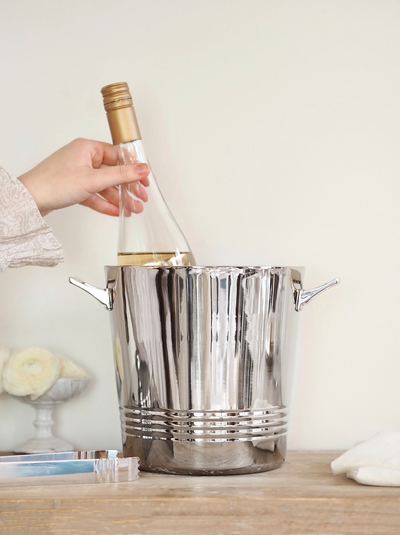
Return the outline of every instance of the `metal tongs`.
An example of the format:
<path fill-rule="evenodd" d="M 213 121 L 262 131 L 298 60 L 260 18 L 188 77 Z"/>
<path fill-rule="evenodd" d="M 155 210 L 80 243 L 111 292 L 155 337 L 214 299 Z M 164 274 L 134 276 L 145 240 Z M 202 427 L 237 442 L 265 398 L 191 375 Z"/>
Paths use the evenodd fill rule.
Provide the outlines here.
<path fill-rule="evenodd" d="M 102 483 L 114 483 L 122 481 L 132 481 L 138 478 L 138 457 L 122 458 L 117 450 L 87 450 L 89 451 L 62 452 L 20 455 L 0 456 L 0 480 L 31 477 L 54 476 L 93 473 L 95 482 Z"/>

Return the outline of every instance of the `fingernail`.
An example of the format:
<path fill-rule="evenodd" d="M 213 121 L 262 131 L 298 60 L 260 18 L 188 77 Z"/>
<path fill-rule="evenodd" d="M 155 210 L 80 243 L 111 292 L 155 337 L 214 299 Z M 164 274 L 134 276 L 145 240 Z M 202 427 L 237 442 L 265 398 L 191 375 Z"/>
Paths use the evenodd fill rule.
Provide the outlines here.
<path fill-rule="evenodd" d="M 148 166 L 147 164 L 143 163 L 136 165 L 136 171 L 138 175 L 143 176 L 147 175 L 149 171 Z"/>

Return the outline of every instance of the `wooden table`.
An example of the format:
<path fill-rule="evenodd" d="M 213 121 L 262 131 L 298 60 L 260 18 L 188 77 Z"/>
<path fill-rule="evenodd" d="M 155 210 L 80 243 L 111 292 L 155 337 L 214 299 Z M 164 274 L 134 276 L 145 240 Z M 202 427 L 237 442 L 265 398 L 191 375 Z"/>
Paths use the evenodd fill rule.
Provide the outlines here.
<path fill-rule="evenodd" d="M 39 534 L 69 535 L 84 534 L 146 535 L 150 534 L 175 535 L 239 535 L 254 534 L 289 535 L 336 535 L 341 534 L 400 535 L 400 488 L 386 488 L 362 486 L 344 476 L 332 476 L 329 463 L 338 456 L 338 452 L 289 452 L 286 463 L 277 470 L 260 474 L 234 476 L 202 477 L 161 475 L 142 472 L 139 481 L 107 485 L 99 484 L 61 484 L 54 479 L 54 484 L 6 486 L 0 482 L 0 535 Z"/>

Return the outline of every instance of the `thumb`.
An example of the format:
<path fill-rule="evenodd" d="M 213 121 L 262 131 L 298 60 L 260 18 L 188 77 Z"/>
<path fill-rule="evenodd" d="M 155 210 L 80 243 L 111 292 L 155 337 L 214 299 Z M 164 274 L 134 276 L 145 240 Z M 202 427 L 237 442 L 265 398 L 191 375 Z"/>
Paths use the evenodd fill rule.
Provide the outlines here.
<path fill-rule="evenodd" d="M 147 177 L 150 171 L 149 165 L 145 163 L 139 163 L 137 164 L 133 164 L 110 166 L 92 170 L 91 176 L 92 175 L 88 188 L 91 193 L 98 193 L 110 187 L 117 186 L 121 184 L 129 183 L 139 181 L 145 186 L 149 185 Z"/>

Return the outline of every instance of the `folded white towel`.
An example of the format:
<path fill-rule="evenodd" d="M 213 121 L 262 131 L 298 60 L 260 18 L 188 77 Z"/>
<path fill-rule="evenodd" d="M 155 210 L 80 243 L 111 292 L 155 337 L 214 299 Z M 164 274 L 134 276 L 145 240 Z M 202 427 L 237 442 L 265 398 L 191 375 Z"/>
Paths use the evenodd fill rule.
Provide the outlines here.
<path fill-rule="evenodd" d="M 384 431 L 377 434 L 371 438 L 357 445 L 332 462 L 331 467 L 334 474 L 346 473 L 348 477 L 353 479 L 358 482 L 363 484 L 379 486 L 400 486 L 400 431 Z"/>

